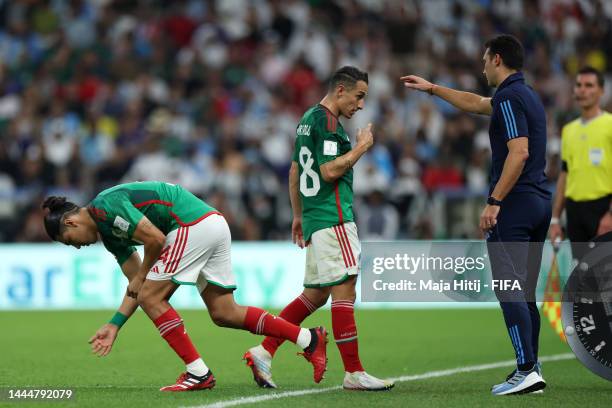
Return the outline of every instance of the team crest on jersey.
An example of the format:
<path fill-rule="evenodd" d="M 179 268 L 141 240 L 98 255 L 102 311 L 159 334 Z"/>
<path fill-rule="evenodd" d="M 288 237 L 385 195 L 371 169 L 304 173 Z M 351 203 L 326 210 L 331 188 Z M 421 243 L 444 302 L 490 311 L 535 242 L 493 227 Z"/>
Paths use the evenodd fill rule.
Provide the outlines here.
<path fill-rule="evenodd" d="M 311 130 L 311 126 L 306 124 L 302 124 L 297 127 L 297 131 L 296 132 L 298 136 L 310 136 Z"/>
<path fill-rule="evenodd" d="M 128 232 L 130 224 L 128 221 L 119 216 L 116 216 L 114 220 L 112 230 L 112 234 L 117 237 L 127 239 L 128 237 Z"/>

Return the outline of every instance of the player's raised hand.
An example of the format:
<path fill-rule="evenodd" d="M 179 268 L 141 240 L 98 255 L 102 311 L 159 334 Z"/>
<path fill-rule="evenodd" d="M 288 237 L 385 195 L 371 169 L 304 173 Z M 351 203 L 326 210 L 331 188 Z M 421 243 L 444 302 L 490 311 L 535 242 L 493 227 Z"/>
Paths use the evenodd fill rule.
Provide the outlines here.
<path fill-rule="evenodd" d="M 303 234 L 302 223 L 302 219 L 300 218 L 294 218 L 292 224 L 292 238 L 293 242 L 299 246 L 300 248 L 304 248 L 305 244 Z"/>
<path fill-rule="evenodd" d="M 111 351 L 118 332 L 118 327 L 113 324 L 107 323 L 100 328 L 96 333 L 96 334 L 89 339 L 88 343 L 91 344 L 92 352 L 100 357 L 108 355 Z"/>
<path fill-rule="evenodd" d="M 408 75 L 400 78 L 400 79 L 404 84 L 404 86 L 408 88 L 430 93 L 431 95 L 434 85 L 432 83 L 418 76 L 414 75 Z"/>
<path fill-rule="evenodd" d="M 356 140 L 357 144 L 363 145 L 366 149 L 369 149 L 373 144 L 373 142 L 372 123 L 368 123 L 367 127 L 363 129 L 358 129 L 357 137 Z"/>

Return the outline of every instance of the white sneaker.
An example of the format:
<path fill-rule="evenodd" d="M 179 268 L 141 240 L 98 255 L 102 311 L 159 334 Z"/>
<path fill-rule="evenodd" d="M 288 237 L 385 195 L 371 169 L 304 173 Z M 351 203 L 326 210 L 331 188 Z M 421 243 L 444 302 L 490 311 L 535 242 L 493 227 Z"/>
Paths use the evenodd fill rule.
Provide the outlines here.
<path fill-rule="evenodd" d="M 516 371 L 512 377 L 505 382 L 494 386 L 491 392 L 494 395 L 501 395 L 522 394 L 533 393 L 542 390 L 546 387 L 546 383 L 540 374 L 538 368 L 534 367 L 532 370 L 526 371 Z"/>
<path fill-rule="evenodd" d="M 272 357 L 268 351 L 260 345 L 258 345 L 249 349 L 243 357 L 247 364 L 252 370 L 255 382 L 262 388 L 277 388 L 276 384 L 272 381 L 271 371 Z"/>
<path fill-rule="evenodd" d="M 382 380 L 370 375 L 364 371 L 359 371 L 351 373 L 346 372 L 343 383 L 343 388 L 349 390 L 378 391 L 388 390 L 394 387 L 394 383 L 389 380 Z"/>

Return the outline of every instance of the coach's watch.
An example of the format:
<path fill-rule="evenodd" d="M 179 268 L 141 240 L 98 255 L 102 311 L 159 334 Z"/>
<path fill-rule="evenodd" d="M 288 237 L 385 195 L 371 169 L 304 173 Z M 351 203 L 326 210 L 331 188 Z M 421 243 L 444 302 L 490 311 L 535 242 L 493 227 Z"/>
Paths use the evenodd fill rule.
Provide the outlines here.
<path fill-rule="evenodd" d="M 491 196 L 490 195 L 487 199 L 487 204 L 495 206 L 501 206 L 502 202 L 503 201 L 498 200 Z"/>

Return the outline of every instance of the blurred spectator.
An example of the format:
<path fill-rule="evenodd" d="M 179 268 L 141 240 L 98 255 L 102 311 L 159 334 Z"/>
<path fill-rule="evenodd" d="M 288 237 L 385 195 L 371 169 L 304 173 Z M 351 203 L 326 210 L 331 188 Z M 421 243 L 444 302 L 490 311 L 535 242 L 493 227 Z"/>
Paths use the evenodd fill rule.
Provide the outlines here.
<path fill-rule="evenodd" d="M 484 94 L 492 94 L 481 74 L 482 40 L 502 30 L 516 35 L 525 44 L 527 81 L 541 96 L 547 110 L 550 143 L 549 180 L 553 185 L 558 171 L 559 125 L 576 114 L 570 97 L 573 74 L 586 63 L 612 73 L 612 4 L 604 1 L 488 1 L 364 0 L 344 1 L 258 0 L 254 1 L 46 0 L 42 1 L 0 1 L 0 218 L 35 225 L 40 197 L 50 191 L 88 200 L 102 189 L 122 181 L 157 179 L 180 183 L 211 201 L 226 215 L 236 239 L 289 239 L 291 221 L 286 186 L 297 122 L 307 106 L 317 103 L 330 73 L 343 64 L 354 64 L 369 72 L 370 86 L 366 107 L 346 127 L 352 137 L 369 122 L 373 122 L 376 146 L 355 168 L 354 187 L 357 216 L 368 220 L 363 228 L 378 237 L 452 238 L 453 228 L 442 230 L 429 200 L 451 194 L 455 202 L 487 190 L 489 165 L 487 123 L 476 116 L 461 114 L 441 100 L 406 93 L 397 80 L 401 72 L 414 72 L 438 82 Z M 0 241 L 42 240 L 33 226 L 18 235 L 9 221 L 0 230 Z"/>
<path fill-rule="evenodd" d="M 467 166 L 465 174 L 466 180 L 466 187 L 471 191 L 477 193 L 488 193 L 489 184 L 488 179 L 487 157 L 491 154 L 485 149 L 481 149 L 473 152 L 470 162 Z"/>
<path fill-rule="evenodd" d="M 443 155 L 426 168 L 423 175 L 423 187 L 429 192 L 433 192 L 437 190 L 457 190 L 463 187 L 463 177 L 460 169 L 449 155 Z"/>
<path fill-rule="evenodd" d="M 384 193 L 380 190 L 376 189 L 367 195 L 363 203 L 357 207 L 359 215 L 357 219 L 358 223 L 359 231 L 364 240 L 383 240 L 388 241 L 397 239 L 399 227 L 399 217 L 396 209 L 386 201 Z"/>

